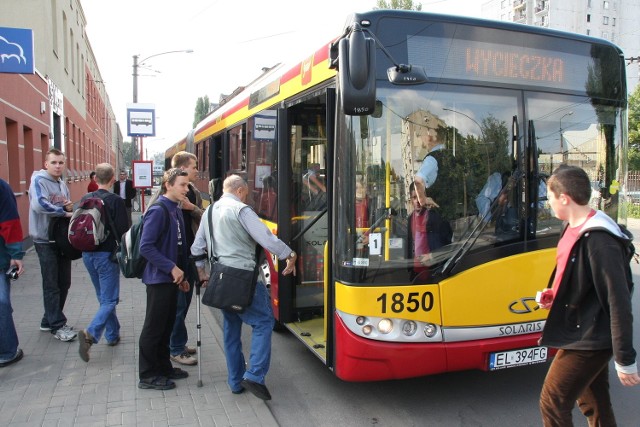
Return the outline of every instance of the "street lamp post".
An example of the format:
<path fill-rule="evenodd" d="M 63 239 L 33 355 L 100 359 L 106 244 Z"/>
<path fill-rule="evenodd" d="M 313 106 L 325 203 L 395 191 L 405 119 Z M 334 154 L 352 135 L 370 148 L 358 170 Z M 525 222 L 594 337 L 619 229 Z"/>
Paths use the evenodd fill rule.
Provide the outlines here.
<path fill-rule="evenodd" d="M 133 55 L 133 102 L 135 105 L 138 101 L 138 70 L 141 65 L 144 65 L 145 61 L 155 57 L 168 54 L 179 53 L 191 53 L 194 51 L 191 49 L 187 49 L 183 50 L 176 50 L 163 52 L 151 55 L 139 60 L 139 55 Z M 140 136 L 139 145 L 139 156 L 140 160 L 144 160 L 143 142 L 143 138 Z M 141 199 L 141 211 L 144 212 L 145 211 L 144 202 L 144 194 L 142 194 Z M 132 143 L 134 147 L 138 146 L 138 137 L 132 137 Z"/>
<path fill-rule="evenodd" d="M 135 105 L 138 101 L 138 70 L 141 65 L 144 65 L 145 61 L 158 56 L 175 53 L 191 53 L 194 51 L 191 49 L 184 50 L 176 50 L 163 52 L 151 55 L 139 61 L 139 55 L 133 55 L 133 102 Z M 143 160 L 144 158 L 142 143 L 142 138 L 140 138 L 140 160 Z M 133 137 L 134 146 L 137 146 L 137 137 Z"/>
<path fill-rule="evenodd" d="M 564 141 L 562 124 L 562 120 L 564 117 L 572 115 L 574 113 L 573 111 L 569 111 L 560 118 L 559 122 L 560 144 L 560 148 L 562 156 L 562 163 L 566 163 L 567 161 L 567 152 L 565 152 L 564 147 Z"/>

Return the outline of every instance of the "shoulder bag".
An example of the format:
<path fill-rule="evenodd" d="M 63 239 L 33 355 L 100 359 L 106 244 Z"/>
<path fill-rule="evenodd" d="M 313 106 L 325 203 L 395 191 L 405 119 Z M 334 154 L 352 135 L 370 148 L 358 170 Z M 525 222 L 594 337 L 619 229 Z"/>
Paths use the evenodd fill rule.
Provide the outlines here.
<path fill-rule="evenodd" d="M 240 269 L 224 265 L 212 258 L 210 277 L 201 301 L 205 305 L 237 313 L 243 313 L 247 307 L 251 305 L 255 291 L 258 272 L 258 266 L 257 262 L 260 248 L 260 246 L 256 244 L 256 267 L 252 270 L 248 270 Z M 209 233 L 213 233 L 211 208 L 208 216 L 209 226 Z"/>

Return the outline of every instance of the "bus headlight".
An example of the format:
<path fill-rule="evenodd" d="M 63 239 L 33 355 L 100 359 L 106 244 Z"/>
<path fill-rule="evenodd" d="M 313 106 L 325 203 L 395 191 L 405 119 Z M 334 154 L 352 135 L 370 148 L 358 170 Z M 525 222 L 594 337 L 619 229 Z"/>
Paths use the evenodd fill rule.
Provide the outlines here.
<path fill-rule="evenodd" d="M 426 337 L 431 338 L 436 334 L 438 330 L 436 325 L 429 323 L 427 323 L 424 327 L 424 333 Z"/>
<path fill-rule="evenodd" d="M 387 318 L 384 318 L 379 321 L 378 326 L 379 333 L 386 334 L 390 333 L 393 329 L 393 324 L 391 320 Z"/>
<path fill-rule="evenodd" d="M 411 342 L 415 343 L 438 342 L 443 342 L 444 340 L 441 326 L 435 323 L 406 318 L 378 317 L 359 314 L 349 314 L 336 309 L 336 312 L 348 330 L 361 337 L 371 340 L 375 340 L 387 342 Z"/>
<path fill-rule="evenodd" d="M 410 320 L 403 323 L 402 327 L 402 331 L 405 336 L 411 336 L 415 334 L 417 330 L 417 324 L 413 321 Z"/>

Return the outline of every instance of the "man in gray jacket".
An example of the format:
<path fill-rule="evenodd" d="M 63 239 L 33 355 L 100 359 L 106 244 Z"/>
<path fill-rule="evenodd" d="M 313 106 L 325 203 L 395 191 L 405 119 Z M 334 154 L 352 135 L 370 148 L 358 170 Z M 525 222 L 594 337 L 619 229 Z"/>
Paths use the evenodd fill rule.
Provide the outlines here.
<path fill-rule="evenodd" d="M 33 240 L 41 267 L 44 309 L 44 315 L 41 321 L 40 330 L 45 331 L 50 331 L 56 339 L 63 341 L 71 341 L 78 335 L 67 323 L 63 310 L 71 283 L 71 260 L 64 257 L 53 243 L 49 243 L 48 228 L 52 217 L 72 216 L 73 204 L 70 199 L 69 190 L 62 177 L 65 167 L 65 155 L 57 149 L 52 148 L 45 155 L 44 169 L 34 172 L 32 176 L 29 191 L 30 208 L 29 215 L 29 233 Z"/>
<path fill-rule="evenodd" d="M 247 183 L 239 175 L 231 175 L 223 181 L 223 196 L 205 211 L 190 252 L 195 257 L 202 255 L 206 250 L 223 265 L 245 270 L 254 270 L 256 264 L 255 253 L 257 244 L 286 262 L 283 275 L 295 274 L 296 254 L 286 244 L 271 233 L 250 206 L 245 204 L 249 191 Z M 274 321 L 269 293 L 264 283 L 258 281 L 252 303 L 243 313 L 239 313 L 222 310 L 224 318 L 224 347 L 228 371 L 228 383 L 233 394 L 240 394 L 246 389 L 262 400 L 270 400 L 271 396 L 265 384 L 265 378 L 270 365 L 271 347 L 271 337 Z M 247 367 L 242 350 L 241 331 L 243 322 L 252 327 L 250 359 Z M 196 262 L 201 282 L 208 280 L 204 267 L 204 262 Z M 208 217 L 211 213 L 213 229 L 209 230 Z"/>

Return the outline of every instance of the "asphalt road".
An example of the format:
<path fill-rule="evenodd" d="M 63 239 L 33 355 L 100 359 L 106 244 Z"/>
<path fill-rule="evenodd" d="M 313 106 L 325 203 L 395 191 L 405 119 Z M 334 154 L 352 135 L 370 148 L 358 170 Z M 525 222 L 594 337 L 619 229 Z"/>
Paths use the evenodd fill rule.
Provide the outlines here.
<path fill-rule="evenodd" d="M 274 399 L 266 403 L 281 427 L 368 426 L 452 426 L 496 427 L 503 426 L 541 426 L 538 404 L 539 392 L 548 368 L 548 364 L 491 372 L 467 371 L 406 380 L 365 383 L 347 383 L 338 379 L 289 332 L 274 333 L 272 361 L 267 383 Z M 611 392 L 619 427 L 638 427 L 640 423 L 640 387 L 624 388 L 611 368 Z M 637 291 L 634 296 L 634 341 L 636 349 L 640 350 L 640 298 Z M 629 228 L 640 242 L 640 220 L 629 220 Z M 574 412 L 575 426 L 587 426 L 585 419 L 576 408 Z M 640 285 L 640 265 L 633 263 L 634 281 Z M 249 348 L 249 328 L 245 326 L 245 350 Z"/>

